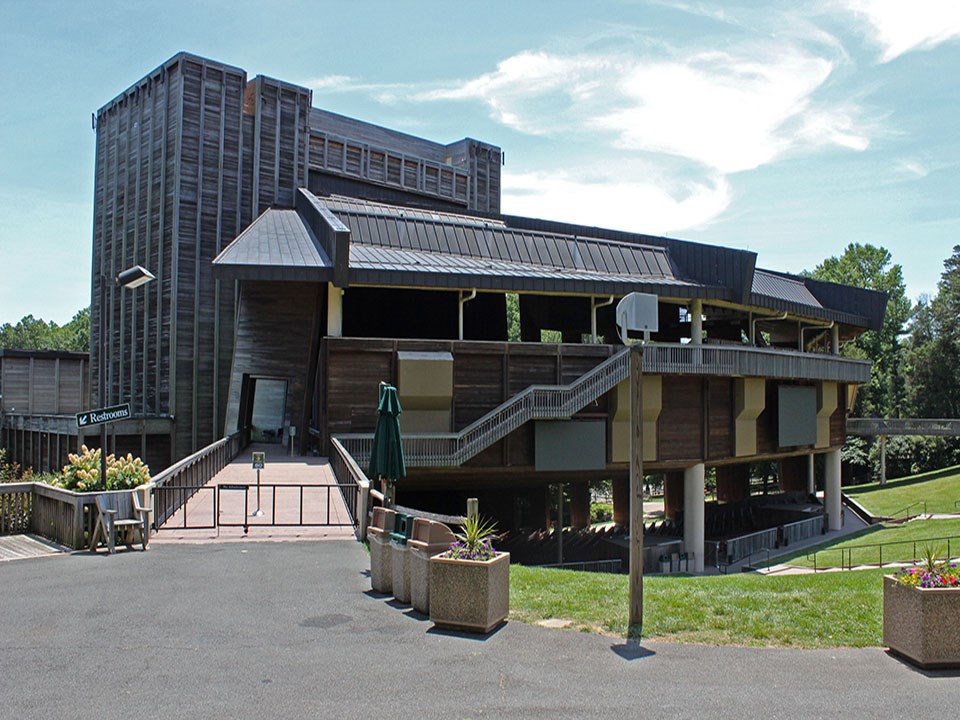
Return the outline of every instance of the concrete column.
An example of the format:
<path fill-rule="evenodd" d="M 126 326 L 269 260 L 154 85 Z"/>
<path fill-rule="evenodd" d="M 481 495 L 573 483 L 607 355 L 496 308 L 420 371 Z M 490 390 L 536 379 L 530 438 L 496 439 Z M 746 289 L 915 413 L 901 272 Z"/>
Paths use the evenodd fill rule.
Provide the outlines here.
<path fill-rule="evenodd" d="M 342 337 L 343 320 L 342 301 L 343 294 L 342 290 L 331 283 L 327 284 L 327 336 Z"/>
<path fill-rule="evenodd" d="M 671 520 L 675 519 L 678 511 L 684 509 L 684 495 L 685 491 L 683 479 L 683 474 L 680 472 L 668 472 L 664 474 L 664 506 L 665 518 Z"/>
<path fill-rule="evenodd" d="M 825 454 L 825 461 L 824 503 L 828 518 L 828 530 L 832 531 L 842 529 L 841 476 L 841 455 L 840 450 L 836 449 Z"/>
<path fill-rule="evenodd" d="M 685 469 L 683 478 L 684 496 L 684 549 L 688 556 L 693 552 L 693 572 L 702 573 L 704 569 L 705 527 L 705 501 L 704 497 L 705 475 L 705 467 L 703 463 L 699 463 L 689 468 Z"/>
<path fill-rule="evenodd" d="M 590 512 L 590 493 L 589 484 L 585 482 L 569 484 L 567 489 L 570 497 L 570 516 L 571 526 L 575 528 L 584 528 L 589 527 L 591 523 Z"/>
<path fill-rule="evenodd" d="M 612 483 L 613 507 L 613 519 L 615 524 L 626 527 L 629 523 L 629 478 L 613 478 Z"/>
<path fill-rule="evenodd" d="M 690 302 L 689 309 L 691 317 L 691 342 L 694 344 L 701 344 L 703 339 L 702 330 L 702 319 L 703 307 L 702 300 L 697 299 Z"/>
<path fill-rule="evenodd" d="M 807 473 L 807 491 L 808 495 L 814 495 L 816 491 L 815 466 L 815 454 L 811 452 L 808 456 Z"/>
<path fill-rule="evenodd" d="M 835 322 L 831 329 L 832 351 L 833 355 L 839 355 L 840 353 L 839 324 L 838 326 Z"/>
<path fill-rule="evenodd" d="M 886 442 L 887 438 L 884 434 L 879 437 L 880 447 L 880 485 L 885 485 L 887 480 L 886 463 Z"/>

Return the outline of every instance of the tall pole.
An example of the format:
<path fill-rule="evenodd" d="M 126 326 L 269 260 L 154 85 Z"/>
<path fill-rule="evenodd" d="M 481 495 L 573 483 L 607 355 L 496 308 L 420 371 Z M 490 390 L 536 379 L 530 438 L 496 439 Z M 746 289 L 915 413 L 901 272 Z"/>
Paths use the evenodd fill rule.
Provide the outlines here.
<path fill-rule="evenodd" d="M 643 350 L 642 344 L 631 347 L 630 360 L 630 503 L 629 576 L 629 606 L 628 639 L 639 640 L 641 636 L 643 616 L 643 442 L 642 368 Z"/>
<path fill-rule="evenodd" d="M 105 331 L 106 277 L 101 272 L 100 277 L 99 323 L 100 358 L 99 367 L 99 407 L 103 409 L 106 405 L 106 359 L 107 345 Z M 100 475 L 104 490 L 107 490 L 107 423 L 101 423 L 101 442 Z"/>

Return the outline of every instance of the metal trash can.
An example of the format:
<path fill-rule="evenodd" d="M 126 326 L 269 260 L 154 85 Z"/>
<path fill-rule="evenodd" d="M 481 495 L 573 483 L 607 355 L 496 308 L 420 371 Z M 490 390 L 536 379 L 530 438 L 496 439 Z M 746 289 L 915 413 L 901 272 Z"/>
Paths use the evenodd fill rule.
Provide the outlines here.
<path fill-rule="evenodd" d="M 661 555 L 659 558 L 659 565 L 660 573 L 664 574 L 668 574 L 670 571 L 670 561 L 669 557 L 665 555 Z"/>
<path fill-rule="evenodd" d="M 686 552 L 680 554 L 679 561 L 679 572 L 685 573 L 689 572 L 688 555 Z"/>
<path fill-rule="evenodd" d="M 392 591 L 395 599 L 402 603 L 410 603 L 410 554 L 407 544 L 412 531 L 413 517 L 403 513 L 395 513 L 395 524 L 394 531 L 390 535 L 390 549 L 392 573 Z"/>
<path fill-rule="evenodd" d="M 368 536 L 371 564 L 370 572 L 372 589 L 377 592 L 388 594 L 393 593 L 392 573 L 391 532 L 395 525 L 395 511 L 382 507 L 374 507 L 372 521 L 368 529 Z"/>
<path fill-rule="evenodd" d="M 409 549 L 410 581 L 410 601 L 413 609 L 425 615 L 429 615 L 429 588 L 430 558 L 447 550 L 456 539 L 455 535 L 445 524 L 421 518 L 414 518 L 411 539 L 406 542 Z"/>

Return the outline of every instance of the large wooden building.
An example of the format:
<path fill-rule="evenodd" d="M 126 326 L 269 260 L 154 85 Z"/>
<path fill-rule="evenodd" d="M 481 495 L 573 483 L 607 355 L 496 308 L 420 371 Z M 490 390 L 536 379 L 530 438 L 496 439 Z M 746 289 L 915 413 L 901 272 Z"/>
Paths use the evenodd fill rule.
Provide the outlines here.
<path fill-rule="evenodd" d="M 582 489 L 590 479 L 614 478 L 615 496 L 623 493 L 628 453 L 627 356 L 615 330 L 614 309 L 617 299 L 635 290 L 658 296 L 659 325 L 644 353 L 644 461 L 646 471 L 666 473 L 668 487 L 683 488 L 686 518 L 702 518 L 690 542 L 701 552 L 704 468 L 716 466 L 718 486 L 726 500 L 744 497 L 750 462 L 778 460 L 784 488 L 806 489 L 811 455 L 825 453 L 830 524 L 839 516 L 839 452 L 856 386 L 869 378 L 869 364 L 838 356 L 839 344 L 881 324 L 887 298 L 882 294 L 757 268 L 755 253 L 673 239 L 500 214 L 500 148 L 471 138 L 443 145 L 313 108 L 310 90 L 181 52 L 98 111 L 93 254 L 91 387 L 107 382 L 107 403 L 130 401 L 136 416 L 150 420 L 147 460 L 163 465 L 234 431 L 292 444 L 296 451 L 327 453 L 334 436 L 364 463 L 381 381 L 398 385 L 411 475 L 402 492 L 410 499 L 443 510 L 467 493 L 484 496 L 491 512 L 507 525 L 543 525 L 546 485 L 563 481 Z M 111 278 L 136 263 L 157 275 L 144 289 L 117 290 Z M 117 450 L 138 450 L 145 439 L 121 432 Z M 98 353 L 100 313 L 105 313 L 107 356 Z M 516 296 L 520 316 L 508 321 L 509 296 Z M 98 304 L 101 282 L 107 282 L 106 305 Z"/>

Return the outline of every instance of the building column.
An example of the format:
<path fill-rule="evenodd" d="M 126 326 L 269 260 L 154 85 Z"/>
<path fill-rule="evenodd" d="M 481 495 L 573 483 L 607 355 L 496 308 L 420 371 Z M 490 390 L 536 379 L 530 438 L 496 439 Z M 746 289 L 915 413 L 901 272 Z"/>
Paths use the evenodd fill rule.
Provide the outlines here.
<path fill-rule="evenodd" d="M 839 324 L 834 323 L 831 329 L 831 346 L 832 354 L 836 355 L 840 355 L 840 345 Z"/>
<path fill-rule="evenodd" d="M 629 525 L 629 478 L 613 478 L 612 483 L 613 515 L 613 520 L 616 525 L 626 527 Z"/>
<path fill-rule="evenodd" d="M 665 519 L 673 520 L 676 519 L 677 511 L 684 509 L 684 495 L 685 491 L 684 487 L 683 476 L 682 472 L 666 472 L 664 475 L 664 513 Z"/>
<path fill-rule="evenodd" d="M 342 306 L 343 290 L 328 282 L 327 287 L 327 330 L 326 335 L 334 337 L 342 337 L 343 313 Z"/>
<path fill-rule="evenodd" d="M 690 301 L 689 310 L 691 317 L 691 342 L 694 344 L 701 344 L 703 339 L 702 330 L 702 321 L 703 305 L 702 300 L 697 299 Z"/>
<path fill-rule="evenodd" d="M 880 448 L 880 485 L 886 485 L 887 478 L 886 461 L 886 444 L 887 436 L 882 434 L 879 438 Z"/>
<path fill-rule="evenodd" d="M 683 482 L 684 492 L 684 550 L 689 557 L 693 552 L 693 572 L 702 573 L 704 569 L 705 527 L 705 499 L 704 495 L 705 477 L 705 467 L 703 463 L 699 463 L 684 470 Z"/>
<path fill-rule="evenodd" d="M 807 475 L 807 494 L 814 497 L 816 490 L 815 467 L 815 454 L 811 452 L 808 456 Z"/>
<path fill-rule="evenodd" d="M 590 493 L 589 484 L 585 482 L 579 483 L 572 483 L 567 486 L 567 490 L 570 497 L 570 518 L 571 526 L 575 528 L 586 528 L 590 526 Z"/>
<path fill-rule="evenodd" d="M 828 530 L 832 531 L 842 529 L 841 478 L 841 453 L 839 448 L 825 453 L 825 462 L 824 503 L 826 512 L 828 516 Z"/>

